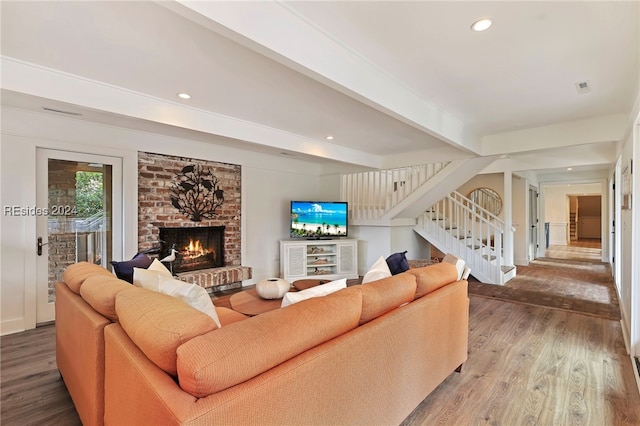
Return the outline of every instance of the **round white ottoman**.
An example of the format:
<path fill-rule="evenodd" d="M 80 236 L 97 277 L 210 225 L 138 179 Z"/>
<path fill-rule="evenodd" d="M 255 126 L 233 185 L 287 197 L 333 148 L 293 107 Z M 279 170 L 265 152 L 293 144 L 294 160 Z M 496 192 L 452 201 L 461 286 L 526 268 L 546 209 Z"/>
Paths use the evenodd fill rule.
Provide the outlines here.
<path fill-rule="evenodd" d="M 275 299 L 282 298 L 289 291 L 290 287 L 290 283 L 286 280 L 278 278 L 270 278 L 259 281 L 256 285 L 256 291 L 261 298 L 268 299 Z"/>

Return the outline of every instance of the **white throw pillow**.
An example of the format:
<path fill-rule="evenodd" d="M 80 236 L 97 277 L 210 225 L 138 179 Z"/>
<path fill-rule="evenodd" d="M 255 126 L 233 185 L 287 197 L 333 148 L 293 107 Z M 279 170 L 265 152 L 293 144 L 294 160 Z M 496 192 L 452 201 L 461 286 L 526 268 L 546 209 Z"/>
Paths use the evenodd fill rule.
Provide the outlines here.
<path fill-rule="evenodd" d="M 461 279 L 464 280 L 468 280 L 469 274 L 470 276 L 471 269 L 467 266 L 465 266 L 463 272 Z"/>
<path fill-rule="evenodd" d="M 386 261 L 384 257 L 381 256 L 372 266 L 363 277 L 362 284 L 363 284 L 392 276 L 391 272 Z"/>
<path fill-rule="evenodd" d="M 221 328 L 221 324 L 214 306 L 209 295 L 205 289 L 195 284 L 189 284 L 182 281 L 161 275 L 158 275 L 158 291 L 165 294 L 178 298 L 196 309 L 210 316 L 216 323 L 219 328 Z"/>
<path fill-rule="evenodd" d="M 461 280 L 463 276 L 465 270 L 465 266 L 466 262 L 463 259 L 459 258 L 452 254 L 449 253 L 444 256 L 442 262 L 450 263 L 456 266 L 456 267 L 458 274 L 458 280 Z"/>
<path fill-rule="evenodd" d="M 282 300 L 281 307 L 284 307 L 310 298 L 324 296 L 342 289 L 346 288 L 346 278 L 345 278 L 308 288 L 304 290 L 296 292 L 290 292 L 286 293 Z"/>
<path fill-rule="evenodd" d="M 172 278 L 172 274 L 158 259 L 154 259 L 148 269 L 133 267 L 133 284 L 138 287 L 146 288 L 154 291 L 158 291 L 158 277 L 161 276 Z"/>

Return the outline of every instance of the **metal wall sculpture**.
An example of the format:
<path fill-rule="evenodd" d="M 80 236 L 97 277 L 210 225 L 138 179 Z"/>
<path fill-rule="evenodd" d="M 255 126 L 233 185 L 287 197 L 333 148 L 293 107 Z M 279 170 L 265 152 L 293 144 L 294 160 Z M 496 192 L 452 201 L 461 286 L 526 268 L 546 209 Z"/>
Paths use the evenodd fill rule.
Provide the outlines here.
<path fill-rule="evenodd" d="M 211 171 L 198 164 L 192 164 L 184 167 L 176 176 L 176 180 L 170 188 L 172 205 L 191 220 L 195 222 L 199 222 L 204 218 L 210 219 L 216 216 L 216 210 L 224 203 L 224 195 L 223 190 L 219 188 L 219 180 Z"/>

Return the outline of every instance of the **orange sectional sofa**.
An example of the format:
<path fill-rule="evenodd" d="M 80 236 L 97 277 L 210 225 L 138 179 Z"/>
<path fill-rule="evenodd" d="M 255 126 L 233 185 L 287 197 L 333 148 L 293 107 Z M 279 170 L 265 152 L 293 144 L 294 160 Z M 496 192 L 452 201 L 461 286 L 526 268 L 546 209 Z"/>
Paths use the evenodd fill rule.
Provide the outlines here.
<path fill-rule="evenodd" d="M 212 319 L 175 298 L 129 285 L 98 266 L 80 263 L 68 268 L 56 289 L 56 337 L 58 366 L 84 425 L 126 425 L 295 424 L 398 424 L 434 389 L 466 360 L 468 343 L 468 305 L 467 281 L 458 279 L 456 266 L 445 263 L 415 269 L 363 285 L 352 286 L 326 296 L 310 299 L 250 318 L 225 308 L 216 308 L 222 327 L 218 328 Z"/>

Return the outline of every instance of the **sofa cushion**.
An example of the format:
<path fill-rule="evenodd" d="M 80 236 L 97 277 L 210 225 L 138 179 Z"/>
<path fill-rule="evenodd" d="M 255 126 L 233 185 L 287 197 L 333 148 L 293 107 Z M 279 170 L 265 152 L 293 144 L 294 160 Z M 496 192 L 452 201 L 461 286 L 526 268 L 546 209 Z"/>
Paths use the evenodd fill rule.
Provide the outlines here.
<path fill-rule="evenodd" d="M 361 283 L 363 284 L 367 283 L 392 276 L 391 272 L 387 263 L 385 259 L 381 255 L 365 274 L 363 278 Z"/>
<path fill-rule="evenodd" d="M 409 269 L 406 273 L 414 275 L 417 281 L 417 286 L 415 298 L 421 297 L 449 283 L 457 281 L 458 273 L 456 266 L 450 263 L 440 263 L 419 268 Z"/>
<path fill-rule="evenodd" d="M 408 270 L 409 266 L 406 256 L 407 251 L 395 253 L 386 258 L 386 262 L 392 275 L 395 275 Z"/>
<path fill-rule="evenodd" d="M 114 269 L 114 271 L 117 277 L 126 281 L 133 284 L 133 279 L 134 267 L 142 268 L 146 269 L 152 264 L 152 260 L 147 254 L 141 253 L 137 253 L 131 260 L 127 261 L 112 261 L 111 263 Z"/>
<path fill-rule="evenodd" d="M 203 397 L 228 388 L 258 375 L 298 355 L 307 350 L 357 327 L 361 309 L 361 293 L 359 288 L 351 287 L 323 297 L 309 299 L 286 307 L 259 315 L 192 339 L 178 348 L 178 376 L 180 387 L 196 397 Z"/>
<path fill-rule="evenodd" d="M 204 334 L 217 328 L 215 321 L 207 315 L 195 309 L 176 298 L 160 293 L 131 286 L 129 289 L 119 292 L 116 296 L 116 312 L 122 327 L 131 339 L 150 360 L 167 373 L 175 376 L 177 372 L 176 361 L 176 351 L 179 346 L 197 336 Z"/>
<path fill-rule="evenodd" d="M 215 309 L 219 319 L 222 326 L 224 326 L 240 321 L 250 318 L 250 317 L 234 310 L 228 308 L 222 307 L 217 307 L 216 305 Z"/>
<path fill-rule="evenodd" d="M 310 298 L 324 296 L 345 288 L 346 288 L 346 278 L 336 280 L 300 291 L 296 292 L 290 292 L 286 293 L 282 300 L 281 307 L 284 307 Z"/>
<path fill-rule="evenodd" d="M 82 261 L 68 266 L 63 273 L 62 278 L 69 288 L 76 294 L 80 294 L 80 289 L 84 281 L 88 278 L 95 275 L 112 276 L 114 275 L 102 266 Z"/>
<path fill-rule="evenodd" d="M 205 288 L 195 284 L 190 284 L 173 278 L 160 275 L 158 278 L 158 291 L 181 300 L 196 309 L 211 317 L 215 322 L 219 329 L 221 324 L 211 299 Z"/>
<path fill-rule="evenodd" d="M 80 289 L 80 294 L 85 301 L 96 311 L 113 322 L 118 320 L 115 308 L 115 297 L 120 292 L 131 288 L 130 284 L 124 281 L 119 279 L 112 274 L 107 275 L 97 274 L 86 279 Z"/>
<path fill-rule="evenodd" d="M 376 318 L 406 303 L 414 300 L 416 289 L 416 277 L 407 273 L 402 273 L 360 286 L 362 293 L 362 311 L 359 323 L 363 324 Z"/>

